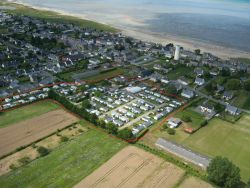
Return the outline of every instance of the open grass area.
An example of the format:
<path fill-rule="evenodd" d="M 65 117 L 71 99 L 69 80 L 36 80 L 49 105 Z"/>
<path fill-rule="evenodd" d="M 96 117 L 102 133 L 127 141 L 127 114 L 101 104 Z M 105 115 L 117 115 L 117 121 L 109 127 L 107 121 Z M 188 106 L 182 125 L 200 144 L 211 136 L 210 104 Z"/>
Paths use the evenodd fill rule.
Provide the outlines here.
<path fill-rule="evenodd" d="M 190 117 L 192 121 L 187 123 L 186 124 L 194 129 L 198 129 L 200 127 L 201 121 L 202 123 L 205 119 L 202 115 L 197 112 L 196 112 L 189 108 L 186 109 L 182 111 L 181 111 L 174 116 L 181 119 L 183 116 Z"/>
<path fill-rule="evenodd" d="M 237 96 L 234 98 L 232 102 L 234 103 L 232 104 L 238 107 L 241 108 L 248 110 L 250 110 L 250 93 L 246 91 L 242 90 L 242 91 L 237 92 Z"/>
<path fill-rule="evenodd" d="M 191 77 L 195 78 L 193 71 L 193 68 L 188 67 L 184 66 L 179 66 L 175 68 L 167 74 L 167 77 L 172 80 L 175 80 L 182 76 L 186 76 L 187 78 L 191 78 Z"/>
<path fill-rule="evenodd" d="M 39 101 L 41 102 L 34 103 L 30 105 L 29 105 L 5 112 L 0 114 L 0 128 L 2 128 L 12 124 L 17 123 L 21 121 L 33 118 L 33 117 L 41 115 L 48 112 L 59 108 L 60 106 L 56 104 L 49 101 Z"/>
<path fill-rule="evenodd" d="M 97 82 L 110 78 L 120 75 L 124 73 L 124 70 L 122 69 L 119 68 L 106 72 L 101 73 L 97 75 L 86 78 L 85 81 L 92 82 Z"/>
<path fill-rule="evenodd" d="M 37 187 L 35 188 L 44 187 L 71 187 L 73 186 L 87 176 L 113 156 L 116 153 L 126 145 L 126 143 L 110 137 L 106 134 L 95 130 L 91 129 L 86 132 L 72 140 L 65 143 L 54 150 L 48 155 L 44 157 L 38 159 L 25 166 L 20 168 L 0 177 L 1 187 Z M 82 122 L 82 126 L 87 126 L 89 122 Z"/>
<path fill-rule="evenodd" d="M 98 30 L 102 30 L 112 32 L 117 32 L 117 29 L 114 28 L 110 26 L 95 22 L 78 18 L 73 16 L 64 15 L 51 11 L 39 10 L 26 6 L 13 3 L 6 3 L 2 2 L 0 5 L 6 5 L 10 6 L 15 7 L 15 10 L 7 10 L 7 12 L 17 15 L 22 15 L 29 16 L 41 19 L 44 19 L 51 22 L 70 23 L 76 24 L 83 27 L 88 28 L 93 28 Z"/>
<path fill-rule="evenodd" d="M 237 123 L 233 124 L 219 119 L 215 119 L 211 120 L 207 126 L 201 129 L 192 135 L 181 141 L 181 145 L 182 144 L 191 148 L 196 151 L 201 152 L 201 153 L 212 157 L 215 156 L 223 156 L 228 158 L 232 161 L 238 166 L 240 167 L 241 171 L 241 175 L 244 181 L 248 180 L 250 177 L 250 162 L 249 164 L 250 149 L 249 145 L 250 141 L 250 115 L 244 115 Z"/>
<path fill-rule="evenodd" d="M 175 135 L 169 135 L 166 130 L 160 129 L 149 133 L 141 142 L 154 148 L 156 140 L 160 137 L 183 145 L 195 151 L 210 157 L 223 156 L 228 158 L 235 164 L 240 168 L 241 172 L 242 179 L 246 182 L 250 177 L 250 162 L 249 164 L 250 149 L 249 145 L 250 141 L 250 115 L 245 114 L 234 124 L 222 120 L 218 118 L 215 118 L 209 121 L 208 125 L 200 129 L 196 132 L 190 135 L 190 134 L 184 132 L 183 125 L 176 129 Z"/>

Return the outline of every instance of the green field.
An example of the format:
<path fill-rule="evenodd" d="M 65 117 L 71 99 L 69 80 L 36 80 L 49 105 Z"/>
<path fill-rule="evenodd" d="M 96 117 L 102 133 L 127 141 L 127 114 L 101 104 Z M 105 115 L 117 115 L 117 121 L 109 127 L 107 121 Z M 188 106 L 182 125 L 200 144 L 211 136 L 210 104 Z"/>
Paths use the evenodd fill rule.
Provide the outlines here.
<path fill-rule="evenodd" d="M 2 128 L 14 123 L 15 123 L 32 118 L 36 116 L 41 115 L 48 112 L 59 108 L 60 106 L 56 104 L 49 101 L 43 101 L 41 102 L 34 103 L 30 105 L 28 105 L 20 108 L 14 109 L 16 110 L 11 110 L 7 112 L 1 113 L 0 118 L 0 128 Z"/>
<path fill-rule="evenodd" d="M 185 76 L 190 79 L 191 77 L 194 78 L 195 78 L 193 71 L 193 68 L 188 67 L 184 66 L 180 66 L 176 67 L 171 71 L 168 74 L 167 72 L 167 77 L 172 80 L 175 80 L 182 76 Z"/>
<path fill-rule="evenodd" d="M 232 102 L 234 103 L 232 104 L 238 107 L 241 108 L 248 110 L 250 110 L 250 93 L 246 91 L 242 90 L 242 91 L 237 92 L 237 96 L 234 98 Z"/>
<path fill-rule="evenodd" d="M 189 108 L 188 108 L 184 110 L 179 112 L 175 115 L 175 117 L 180 118 L 182 118 L 184 116 L 190 117 L 192 121 L 188 123 L 187 124 L 194 129 L 198 129 L 200 127 L 201 121 L 202 123 L 205 119 L 202 115 L 197 112 L 196 112 Z"/>
<path fill-rule="evenodd" d="M 250 177 L 250 164 L 249 159 L 250 153 L 250 149 L 249 145 L 250 141 L 250 115 L 243 115 L 240 120 L 237 121 L 237 123 L 233 124 L 230 123 L 217 118 L 212 119 L 208 124 L 208 125 L 200 129 L 196 132 L 191 135 L 184 132 L 182 127 L 176 128 L 176 135 L 168 135 L 167 131 L 159 130 L 153 133 L 152 137 L 149 137 L 143 141 L 145 143 L 153 146 L 158 137 L 161 137 L 175 142 L 183 145 L 191 149 L 200 153 L 211 157 L 218 156 L 223 156 L 228 158 L 239 167 L 240 166 L 242 179 L 246 182 Z"/>
<path fill-rule="evenodd" d="M 0 5 L 6 5 L 10 6 L 15 7 L 15 10 L 7 10 L 7 12 L 17 15 L 22 15 L 29 16 L 41 19 L 44 19 L 51 22 L 70 23 L 76 24 L 83 27 L 92 28 L 99 30 L 102 30 L 112 32 L 117 32 L 118 30 L 110 26 L 95 22 L 78 18 L 71 16 L 64 15 L 51 11 L 47 11 L 34 9 L 30 7 L 13 3 L 6 3 L 0 2 Z"/>
<path fill-rule="evenodd" d="M 109 78 L 120 75 L 124 73 L 123 69 L 118 69 L 120 68 L 116 69 L 106 72 L 101 73 L 97 75 L 84 79 L 86 81 L 92 82 L 96 82 L 104 80 L 108 78 Z"/>
<path fill-rule="evenodd" d="M 91 129 L 85 133 L 66 143 L 60 146 L 45 157 L 37 159 L 26 166 L 20 168 L 0 177 L 0 181 L 1 187 L 17 187 L 21 188 L 34 187 L 38 188 L 49 187 L 71 187 L 73 186 L 95 170 L 109 159 L 126 145 L 126 143 L 110 137 L 106 134 L 96 130 Z M 89 124 L 86 122 L 82 122 L 83 126 Z"/>

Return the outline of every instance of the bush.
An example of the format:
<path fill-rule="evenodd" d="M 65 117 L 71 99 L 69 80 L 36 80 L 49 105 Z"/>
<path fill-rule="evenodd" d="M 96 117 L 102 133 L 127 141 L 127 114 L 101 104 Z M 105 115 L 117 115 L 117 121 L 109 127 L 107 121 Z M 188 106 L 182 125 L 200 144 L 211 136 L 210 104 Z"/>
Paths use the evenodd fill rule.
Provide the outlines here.
<path fill-rule="evenodd" d="M 202 127 L 206 126 L 208 123 L 208 122 L 209 121 L 205 120 L 201 122 L 200 125 Z"/>
<path fill-rule="evenodd" d="M 184 114 L 181 118 L 182 121 L 187 122 L 192 122 L 192 121 L 191 117 L 185 115 Z"/>
<path fill-rule="evenodd" d="M 78 129 L 79 134 L 80 133 L 85 132 L 81 129 Z"/>
<path fill-rule="evenodd" d="M 17 148 L 16 147 L 16 151 L 20 151 L 24 149 L 25 147 L 26 146 L 21 146 Z"/>
<path fill-rule="evenodd" d="M 68 137 L 64 136 L 61 137 L 61 142 L 66 142 L 70 139 Z"/>
<path fill-rule="evenodd" d="M 28 163 L 32 160 L 28 157 L 24 157 L 18 160 L 18 162 L 19 162 L 23 165 L 29 164 Z"/>
<path fill-rule="evenodd" d="M 41 146 L 37 148 L 37 150 L 41 157 L 48 155 L 50 152 L 48 149 L 42 146 Z"/>
<path fill-rule="evenodd" d="M 177 132 L 173 129 L 171 128 L 170 128 L 168 129 L 167 130 L 168 134 L 173 135 Z"/>
<path fill-rule="evenodd" d="M 34 142 L 31 146 L 33 147 L 31 148 L 35 148 L 33 149 L 37 148 L 36 144 Z"/>
<path fill-rule="evenodd" d="M 8 167 L 12 170 L 18 169 L 16 168 L 18 167 L 14 164 L 12 164 Z"/>

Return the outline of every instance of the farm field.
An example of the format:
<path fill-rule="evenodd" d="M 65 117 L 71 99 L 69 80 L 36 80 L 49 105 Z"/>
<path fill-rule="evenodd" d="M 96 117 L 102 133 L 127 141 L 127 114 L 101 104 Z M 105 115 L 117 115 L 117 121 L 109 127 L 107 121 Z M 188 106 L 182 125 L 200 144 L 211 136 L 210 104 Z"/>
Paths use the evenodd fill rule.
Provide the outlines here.
<path fill-rule="evenodd" d="M 212 188 L 214 187 L 210 184 L 197 178 L 188 176 L 189 177 L 186 177 L 182 183 L 177 187 L 179 188 Z"/>
<path fill-rule="evenodd" d="M 249 179 L 250 169 L 249 157 L 250 155 L 250 149 L 249 145 L 250 141 L 250 115 L 245 114 L 234 124 L 222 120 L 217 118 L 212 119 L 207 125 L 191 135 L 184 132 L 183 125 L 176 129 L 175 135 L 170 135 L 164 130 L 157 130 L 154 132 L 150 132 L 141 142 L 150 146 L 154 148 L 154 144 L 159 137 L 178 143 L 193 150 L 202 154 L 210 157 L 219 156 L 223 156 L 228 158 L 234 163 L 241 169 L 241 174 L 243 181 L 247 181 Z"/>
<path fill-rule="evenodd" d="M 29 105 L 5 112 L 1 114 L 0 115 L 0 120 L 1 118 L 0 124 L 0 128 L 2 128 L 18 122 L 26 120 L 43 114 L 60 108 L 60 106 L 56 104 L 49 101 L 41 101 Z"/>
<path fill-rule="evenodd" d="M 90 174 L 101 165 L 104 163 L 125 146 L 128 145 L 123 142 L 116 139 L 112 138 L 106 134 L 95 130 L 90 128 L 88 131 L 58 147 L 54 150 L 48 155 L 44 157 L 38 159 L 32 162 L 25 166 L 11 172 L 0 177 L 1 187 L 19 187 L 21 188 L 32 187 L 40 188 L 38 187 L 72 187 L 84 178 Z M 80 124 L 84 127 L 88 127 L 89 123 L 83 120 Z"/>
<path fill-rule="evenodd" d="M 3 128 L 0 129 L 0 150 L 1 156 L 2 156 L 9 153 L 22 146 L 23 146 L 27 145 L 48 135 L 73 123 L 77 122 L 79 119 L 76 117 L 61 109 L 58 109 L 32 118 L 27 120 L 21 121 L 10 126 Z"/>
<path fill-rule="evenodd" d="M 19 168 L 26 165 L 30 162 L 40 157 L 41 155 L 38 150 L 39 147 L 43 147 L 49 149 L 47 150 L 51 151 L 68 141 L 73 139 L 78 136 L 88 131 L 88 128 L 86 128 L 77 123 L 76 123 L 62 130 L 58 131 L 52 135 L 41 140 L 23 149 L 12 154 L 7 156 L 4 158 L 0 160 L 0 176 L 7 173 L 12 170 Z"/>
<path fill-rule="evenodd" d="M 174 187 L 184 175 L 185 171 L 174 165 L 164 161 L 158 157 L 151 154 L 133 146 L 128 146 L 114 156 L 108 161 L 90 175 L 84 179 L 78 184 L 74 187 L 79 188 L 86 187 L 84 188 L 93 187 L 97 188 L 120 187 L 160 187 L 164 188 L 169 187 Z"/>

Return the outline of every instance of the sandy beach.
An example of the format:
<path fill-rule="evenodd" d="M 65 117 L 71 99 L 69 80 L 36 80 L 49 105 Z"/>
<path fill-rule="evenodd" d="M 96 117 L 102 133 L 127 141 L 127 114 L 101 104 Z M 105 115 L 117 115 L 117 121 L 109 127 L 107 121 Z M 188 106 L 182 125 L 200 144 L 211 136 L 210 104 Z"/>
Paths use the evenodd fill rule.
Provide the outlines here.
<path fill-rule="evenodd" d="M 72 14 L 65 11 L 54 9 L 34 6 L 24 3 L 18 1 L 8 0 L 8 2 L 14 3 L 30 7 L 39 10 L 43 10 L 57 12 L 58 14 L 72 16 L 82 19 L 89 20 L 109 25 L 121 31 L 124 35 L 132 37 L 143 41 L 150 42 L 159 43 L 164 45 L 165 44 L 171 43 L 180 45 L 189 50 L 201 49 L 202 52 L 208 52 L 213 54 L 223 59 L 235 58 L 239 57 L 244 58 L 250 58 L 250 52 L 241 51 L 236 49 L 224 47 L 224 46 L 215 45 L 211 43 L 200 41 L 195 39 L 187 38 L 180 37 L 167 34 L 163 34 L 149 31 L 136 27 L 144 24 L 139 21 L 134 19 L 128 15 L 128 16 L 124 15 L 124 16 L 118 18 L 114 17 L 111 22 L 105 21 L 105 18 L 93 19 L 88 15 L 83 13 L 79 14 Z M 126 26 L 120 24 L 121 20 L 124 20 Z"/>
<path fill-rule="evenodd" d="M 189 50 L 201 49 L 202 52 L 208 52 L 213 54 L 223 59 L 235 58 L 239 57 L 244 58 L 250 58 L 250 53 L 245 52 L 237 50 L 237 49 L 228 48 L 221 46 L 211 44 L 195 40 L 190 39 L 186 39 L 179 37 L 167 35 L 162 35 L 158 33 L 151 32 L 138 30 L 126 29 L 122 28 L 122 33 L 125 35 L 130 36 L 143 41 L 152 42 L 163 44 L 166 44 L 171 43 L 180 45 Z"/>

